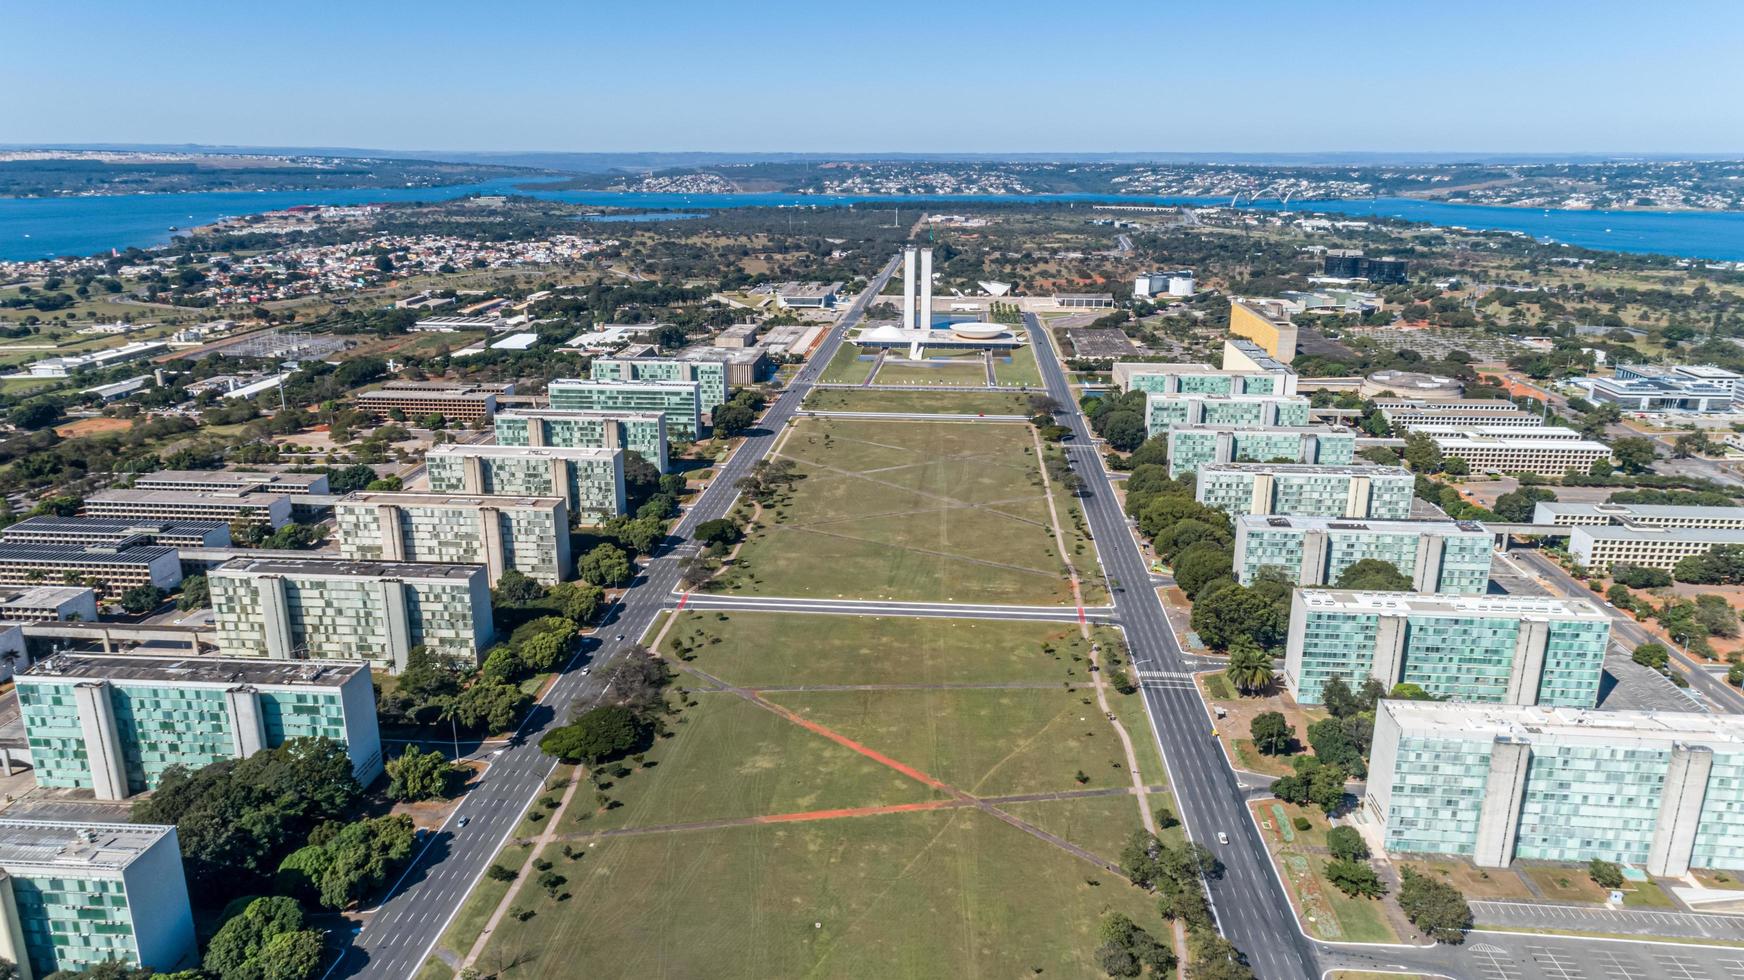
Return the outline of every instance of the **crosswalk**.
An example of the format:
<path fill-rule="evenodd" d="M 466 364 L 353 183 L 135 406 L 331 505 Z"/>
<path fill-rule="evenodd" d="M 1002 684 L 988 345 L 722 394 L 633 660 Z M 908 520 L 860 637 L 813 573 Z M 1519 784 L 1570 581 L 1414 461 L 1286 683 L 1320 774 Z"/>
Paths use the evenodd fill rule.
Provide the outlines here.
<path fill-rule="evenodd" d="M 1138 669 L 1139 684 L 1145 688 L 1192 690 L 1197 690 L 1191 673 L 1180 671 L 1169 671 Z"/>

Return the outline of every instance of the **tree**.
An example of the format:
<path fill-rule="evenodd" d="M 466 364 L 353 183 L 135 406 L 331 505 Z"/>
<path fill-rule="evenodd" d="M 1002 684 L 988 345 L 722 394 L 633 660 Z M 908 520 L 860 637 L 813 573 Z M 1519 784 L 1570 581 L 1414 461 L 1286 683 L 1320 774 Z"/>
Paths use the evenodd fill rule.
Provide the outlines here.
<path fill-rule="evenodd" d="M 388 875 L 410 856 L 417 839 L 410 816 L 401 814 L 384 816 L 348 823 L 323 843 L 312 843 L 288 856 L 278 869 L 281 890 L 314 895 L 324 907 L 339 910 L 386 883 Z"/>
<path fill-rule="evenodd" d="M 626 756 L 644 746 L 652 735 L 652 727 L 644 722 L 630 709 L 621 705 L 611 705 L 587 711 L 570 724 L 550 730 L 539 742 L 541 750 L 567 762 L 583 762 L 594 765 Z"/>
<path fill-rule="evenodd" d="M 177 601 L 177 608 L 182 611 L 187 611 L 200 608 L 210 604 L 208 581 L 206 575 L 192 575 L 183 579 L 180 596 Z"/>
<path fill-rule="evenodd" d="M 1173 568 L 1176 582 L 1188 596 L 1197 597 L 1205 585 L 1219 578 L 1231 576 L 1232 570 L 1232 555 L 1224 547 L 1209 541 L 1202 541 L 1186 548 L 1175 557 Z"/>
<path fill-rule="evenodd" d="M 1465 476 L 1470 473 L 1469 464 L 1461 457 L 1453 456 L 1443 458 L 1441 470 L 1447 475 L 1456 477 Z"/>
<path fill-rule="evenodd" d="M 1695 431 L 1679 434 L 1674 441 L 1672 455 L 1676 458 L 1688 458 L 1692 456 L 1705 455 L 1714 451 L 1714 447 L 1704 432 Z"/>
<path fill-rule="evenodd" d="M 632 567 L 628 557 L 621 549 L 609 544 L 600 544 L 577 560 L 577 574 L 591 584 L 607 588 L 620 586 L 628 583 L 632 575 Z"/>
<path fill-rule="evenodd" d="M 729 403 L 718 407 L 712 414 L 712 423 L 715 434 L 722 437 L 733 437 L 741 434 L 750 429 L 756 422 L 756 413 L 744 405 Z"/>
<path fill-rule="evenodd" d="M 1632 654 L 1632 660 L 1637 664 L 1662 672 L 1666 671 L 1669 664 L 1670 652 L 1664 645 L 1654 642 L 1637 645 Z"/>
<path fill-rule="evenodd" d="M 1697 584 L 1716 584 L 1727 585 L 1744 584 L 1744 546 L 1721 544 L 1714 547 L 1704 554 L 1685 557 L 1675 565 L 1672 574 L 1679 581 Z"/>
<path fill-rule="evenodd" d="M 1424 689 L 1421 685 L 1411 682 L 1400 682 L 1386 695 L 1393 700 L 1426 701 L 1439 700 L 1435 696 Z"/>
<path fill-rule="evenodd" d="M 743 538 L 743 533 L 737 524 L 728 519 L 722 518 L 699 523 L 694 532 L 695 539 L 705 545 L 731 546 Z"/>
<path fill-rule="evenodd" d="M 1340 718 L 1328 718 L 1316 722 L 1307 729 L 1306 736 L 1316 758 L 1325 763 L 1339 766 L 1361 778 L 1367 768 L 1360 747 Z"/>
<path fill-rule="evenodd" d="M 1372 591 L 1394 591 L 1409 592 L 1415 590 L 1414 582 L 1392 563 L 1383 559 L 1363 558 L 1346 567 L 1336 580 L 1336 588 Z"/>
<path fill-rule="evenodd" d="M 162 602 L 167 594 L 161 589 L 152 585 L 138 585 L 121 592 L 120 600 L 122 608 L 127 612 L 138 615 L 148 613 L 157 608 Z"/>
<path fill-rule="evenodd" d="M 1450 885 L 1418 873 L 1408 867 L 1401 867 L 1401 885 L 1398 901 L 1400 909 L 1417 928 L 1436 941 L 1454 944 L 1461 943 L 1472 924 L 1472 915 L 1469 906 L 1461 893 Z"/>
<path fill-rule="evenodd" d="M 555 601 L 562 614 L 578 625 L 590 623 L 597 615 L 604 602 L 604 590 L 597 586 L 583 582 L 558 583 L 550 589 L 549 596 Z"/>
<path fill-rule="evenodd" d="M 1625 879 L 1621 868 L 1618 864 L 1595 857 L 1589 861 L 1588 872 L 1592 881 L 1600 887 L 1610 890 L 1618 889 L 1623 887 Z"/>
<path fill-rule="evenodd" d="M 1739 619 L 1736 612 L 1723 596 L 1714 594 L 1704 594 L 1694 597 L 1696 623 L 1710 636 L 1729 638 L 1738 636 L 1740 629 Z"/>
<path fill-rule="evenodd" d="M 1321 698 L 1321 703 L 1334 718 L 1344 718 L 1355 714 L 1362 710 L 1360 700 L 1342 677 L 1334 677 L 1323 684 Z"/>
<path fill-rule="evenodd" d="M 1119 410 L 1109 414 L 1103 421 L 1100 433 L 1112 448 L 1124 452 L 1130 452 L 1137 449 L 1145 442 L 1147 435 L 1145 419 L 1136 411 Z"/>
<path fill-rule="evenodd" d="M 506 569 L 499 578 L 497 586 L 492 590 L 492 605 L 508 608 L 516 608 L 542 599 L 546 594 L 545 586 L 516 569 Z"/>
<path fill-rule="evenodd" d="M 8 413 L 7 420 L 13 425 L 22 430 L 37 430 L 47 427 L 60 417 L 60 408 L 54 401 L 43 399 L 24 403 L 15 407 Z"/>
<path fill-rule="evenodd" d="M 320 966 L 321 934 L 319 930 L 304 928 L 304 911 L 293 898 L 274 896 L 239 901 L 242 907 L 228 916 L 209 943 L 202 964 L 204 970 L 222 980 L 309 980 Z"/>
<path fill-rule="evenodd" d="M 516 685 L 497 678 L 482 677 L 462 691 L 448 704 L 444 720 L 452 719 L 459 726 L 469 730 L 506 731 L 512 727 L 532 698 Z"/>
<path fill-rule="evenodd" d="M 1555 492 L 1545 488 L 1523 486 L 1515 490 L 1499 495 L 1492 509 L 1498 520 L 1509 523 L 1531 523 L 1535 513 L 1536 505 L 1541 502 L 1551 502 L 1557 500 Z"/>
<path fill-rule="evenodd" d="M 1261 694 L 1270 687 L 1274 677 L 1272 657 L 1253 644 L 1251 640 L 1243 639 L 1230 648 L 1230 658 L 1224 674 L 1242 694 Z"/>
<path fill-rule="evenodd" d="M 327 472 L 329 489 L 333 494 L 346 494 L 361 490 L 378 477 L 372 467 L 362 464 L 353 464 L 340 468 L 329 468 Z"/>
<path fill-rule="evenodd" d="M 1096 951 L 1097 964 L 1111 976 L 1138 977 L 1146 966 L 1158 976 L 1173 972 L 1175 961 L 1172 951 L 1122 913 L 1112 913 L 1104 917 L 1098 928 L 1100 943 Z"/>
<path fill-rule="evenodd" d="M 1327 834 L 1326 841 L 1329 851 L 1336 859 L 1346 861 L 1360 861 L 1369 857 L 1370 851 L 1358 830 L 1349 826 L 1338 826 L 1330 829 Z"/>
<path fill-rule="evenodd" d="M 1267 755 L 1284 755 L 1289 753 L 1293 747 L 1295 731 L 1280 712 L 1268 711 L 1257 714 L 1250 724 L 1250 735 L 1258 751 Z"/>
<path fill-rule="evenodd" d="M 1661 569 L 1620 563 L 1612 566 L 1611 575 L 1615 583 L 1631 588 L 1648 589 L 1672 586 L 1673 582 L 1672 575 Z"/>
<path fill-rule="evenodd" d="M 388 796 L 401 801 L 415 801 L 442 798 L 458 770 L 437 751 L 422 751 L 414 745 L 408 747 L 402 754 L 386 763 L 385 768 L 390 778 Z"/>
<path fill-rule="evenodd" d="M 1644 437 L 1623 437 L 1611 441 L 1612 456 L 1616 459 L 1619 468 L 1628 473 L 1644 473 L 1649 471 L 1657 456 L 1653 441 Z"/>
<path fill-rule="evenodd" d="M 1345 894 L 1354 897 L 1380 898 L 1386 890 L 1373 868 L 1361 861 L 1342 859 L 1328 862 L 1325 867 L 1325 876 L 1327 880 Z"/>
<path fill-rule="evenodd" d="M 1426 434 L 1420 433 L 1413 433 L 1406 438 L 1403 457 L 1408 466 L 1415 472 L 1425 474 L 1438 472 L 1442 464 L 1442 453 L 1437 442 Z"/>
<path fill-rule="evenodd" d="M 220 761 L 193 771 L 176 765 L 165 770 L 151 796 L 134 805 L 135 822 L 176 825 L 191 893 L 220 901 L 264 884 L 286 853 L 320 823 L 342 819 L 363 795 L 343 744 L 328 738 L 296 737 L 242 759 Z"/>
<path fill-rule="evenodd" d="M 1246 639 L 1263 646 L 1276 645 L 1287 626 L 1287 605 L 1282 607 L 1260 591 L 1229 582 L 1221 587 L 1204 589 L 1194 600 L 1190 623 L 1205 642 L 1214 649 L 1227 650 L 1240 639 Z"/>

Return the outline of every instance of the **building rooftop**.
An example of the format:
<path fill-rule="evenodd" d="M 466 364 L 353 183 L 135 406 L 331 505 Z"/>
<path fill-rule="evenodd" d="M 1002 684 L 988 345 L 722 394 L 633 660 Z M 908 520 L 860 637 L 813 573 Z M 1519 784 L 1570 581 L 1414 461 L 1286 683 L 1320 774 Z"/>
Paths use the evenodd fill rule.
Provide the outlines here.
<path fill-rule="evenodd" d="M 1483 615 L 1507 619 L 1577 619 L 1608 622 L 1609 618 L 1601 609 L 1584 600 L 1555 597 L 1516 595 L 1419 593 L 1303 588 L 1296 592 L 1309 610 L 1315 609 L 1397 616 L 1422 615 L 1445 615 L 1460 616 Z"/>
<path fill-rule="evenodd" d="M 1370 464 L 1352 465 L 1328 465 L 1292 463 L 1232 462 L 1228 463 L 1206 463 L 1197 467 L 1201 478 L 1210 473 L 1219 471 L 1240 473 L 1345 476 L 1381 476 L 1412 477 L 1411 472 L 1402 466 L 1391 466 Z"/>
<path fill-rule="evenodd" d="M 151 847 L 173 832 L 175 828 L 165 825 L 98 823 L 0 819 L 0 869 L 11 871 L 29 868 L 71 872 L 82 870 L 122 871 Z"/>
<path fill-rule="evenodd" d="M 1630 372 L 1646 377 L 1681 377 L 1700 380 L 1729 382 L 1744 380 L 1744 375 L 1711 365 L 1669 365 L 1619 364 L 1616 370 Z"/>
<path fill-rule="evenodd" d="M 1655 527 L 1655 526 L 1609 524 L 1593 526 L 1578 525 L 1570 527 L 1571 545 L 1576 538 L 1622 540 L 1692 542 L 1703 542 L 1714 545 L 1735 545 L 1744 544 L 1744 529 Z"/>
<path fill-rule="evenodd" d="M 51 544 L 0 543 L 0 563 L 11 561 L 38 563 L 52 561 L 86 564 L 92 562 L 102 562 L 106 564 L 141 565 L 151 564 L 166 555 L 177 556 L 177 548 L 158 546 L 132 545 L 121 547 L 87 546 L 76 544 L 55 545 Z"/>
<path fill-rule="evenodd" d="M 521 459 L 525 458 L 568 459 L 608 459 L 624 451 L 618 448 L 592 447 L 573 448 L 508 446 L 493 444 L 444 444 L 431 447 L 426 454 L 427 459 L 432 456 L 474 456 Z"/>
<path fill-rule="evenodd" d="M 1445 453 L 1451 448 L 1487 446 L 1505 448 L 1564 450 L 1601 450 L 1608 456 L 1611 451 L 1608 445 L 1593 440 L 1560 438 L 1543 438 L 1530 429 L 1522 429 L 1506 433 L 1464 434 L 1436 434 L 1431 437 Z"/>
<path fill-rule="evenodd" d="M 35 586 L 11 593 L 0 599 L 0 610 L 7 607 L 35 609 L 45 609 L 56 608 L 70 601 L 75 601 L 83 596 L 93 594 L 93 590 L 87 587 L 71 586 Z"/>
<path fill-rule="evenodd" d="M 1558 426 L 1487 425 L 1480 423 L 1467 423 L 1445 422 L 1432 423 L 1408 422 L 1407 427 L 1410 433 L 1427 435 L 1436 438 L 1466 436 L 1518 438 L 1524 436 L 1541 439 L 1578 440 L 1584 438 L 1578 431 Z"/>
<path fill-rule="evenodd" d="M 231 484 L 240 492 L 245 488 L 252 488 L 259 492 L 270 492 L 273 486 L 308 487 L 328 480 L 325 473 L 255 472 L 227 470 L 163 470 L 141 475 L 135 479 L 136 486 L 151 483 Z"/>
<path fill-rule="evenodd" d="M 1395 534 L 1408 533 L 1433 533 L 1446 535 L 1460 533 L 1489 535 L 1488 531 L 1481 523 L 1474 521 L 1436 520 L 1382 520 L 1305 516 L 1240 515 L 1235 518 L 1236 525 L 1242 530 L 1291 529 L 1306 531 L 1367 532 Z"/>
<path fill-rule="evenodd" d="M 484 495 L 474 494 L 411 492 L 384 492 L 356 492 L 338 502 L 340 506 L 348 504 L 411 506 L 428 506 L 522 508 L 550 508 L 563 504 L 563 498 Z"/>
<path fill-rule="evenodd" d="M 799 298 L 822 299 L 834 295 L 841 290 L 843 282 L 784 282 L 774 286 L 773 290 L 776 294 L 785 298 Z"/>
<path fill-rule="evenodd" d="M 217 569 L 229 573 L 265 576 L 379 578 L 454 581 L 466 581 L 483 570 L 483 565 L 417 562 L 391 562 L 337 559 L 305 559 L 238 557 L 225 562 Z"/>
<path fill-rule="evenodd" d="M 1423 400 L 1401 398 L 1383 398 L 1374 400 L 1375 405 L 1381 410 L 1428 412 L 1435 413 L 1458 412 L 1477 412 L 1492 411 L 1502 413 L 1526 413 L 1511 401 L 1499 399 Z"/>
<path fill-rule="evenodd" d="M 1705 745 L 1728 746 L 1733 752 L 1744 748 L 1744 716 L 1703 712 L 1605 711 L 1560 707 L 1382 700 L 1380 707 L 1406 731 L 1461 732 L 1481 738 L 1500 737 L 1537 744 L 1594 744 L 1612 747 L 1663 747 L 1668 743 L 1692 742 Z"/>
<path fill-rule="evenodd" d="M 384 389 L 360 392 L 355 396 L 360 399 L 413 398 L 439 400 L 466 401 L 480 400 L 500 393 L 473 389 L 431 388 L 382 388 Z"/>
<path fill-rule="evenodd" d="M 1225 344 L 1233 347 L 1257 365 L 1262 371 L 1281 373 L 1295 373 L 1293 368 L 1274 358 L 1255 342 L 1244 338 L 1231 337 L 1225 339 Z"/>
<path fill-rule="evenodd" d="M 110 489 L 91 494 L 85 498 L 86 502 L 185 503 L 198 502 L 251 504 L 256 506 L 269 507 L 286 498 L 281 494 L 258 492 L 204 491 L 161 489 Z"/>
<path fill-rule="evenodd" d="M 1185 432 L 1222 432 L 1229 431 L 1252 434 L 1259 433 L 1290 433 L 1320 435 L 1335 434 L 1356 437 L 1356 433 L 1348 427 L 1328 425 L 1290 426 L 1250 426 L 1234 424 L 1219 424 L 1195 423 L 1170 425 L 1170 434 Z"/>
<path fill-rule="evenodd" d="M 1610 503 L 1586 503 L 1546 501 L 1538 503 L 1535 507 L 1545 509 L 1548 513 L 1585 514 L 1601 515 L 1618 519 L 1627 519 L 1633 517 L 1650 517 L 1666 519 L 1690 519 L 1713 518 L 1732 520 L 1744 520 L 1744 507 L 1721 507 L 1678 505 L 1661 505 Z"/>
<path fill-rule="evenodd" d="M 693 381 L 661 380 L 650 379 L 642 380 L 601 380 L 572 378 L 570 379 L 554 379 L 548 383 L 547 392 L 557 386 L 657 390 L 696 390 L 698 383 Z"/>
<path fill-rule="evenodd" d="M 517 407 L 496 413 L 496 420 L 521 418 L 532 419 L 590 418 L 655 422 L 664 419 L 664 413 L 632 410 L 594 409 L 569 409 L 545 407 Z"/>
<path fill-rule="evenodd" d="M 67 517 L 44 515 L 27 518 L 0 530 L 0 540 L 31 534 L 64 534 L 122 538 L 137 535 L 194 534 L 203 535 L 230 526 L 224 522 L 200 520 L 180 521 L 158 521 L 121 518 L 85 517 Z"/>
<path fill-rule="evenodd" d="M 40 660 L 23 672 L 22 678 L 47 678 L 104 679 L 234 685 L 321 687 L 339 687 L 360 671 L 367 672 L 367 665 L 347 661 L 196 658 L 126 654 L 95 654 L 59 653 Z"/>

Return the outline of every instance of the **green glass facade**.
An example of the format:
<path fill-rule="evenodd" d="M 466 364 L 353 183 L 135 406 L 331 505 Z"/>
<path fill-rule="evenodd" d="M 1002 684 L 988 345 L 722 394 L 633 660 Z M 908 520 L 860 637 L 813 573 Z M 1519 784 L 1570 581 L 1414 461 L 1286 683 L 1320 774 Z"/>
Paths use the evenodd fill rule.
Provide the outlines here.
<path fill-rule="evenodd" d="M 700 411 L 708 415 L 728 400 L 726 365 L 720 362 L 702 361 L 690 361 L 662 358 L 637 358 L 621 359 L 597 358 L 589 365 L 592 380 L 696 382 L 699 387 Z"/>
<path fill-rule="evenodd" d="M 1203 373 L 1172 372 L 1132 374 L 1130 378 L 1128 390 L 1138 390 L 1150 393 L 1171 393 L 1214 395 L 1278 395 L 1283 375 L 1274 372 L 1246 373 L 1207 372 Z"/>
<path fill-rule="evenodd" d="M 193 769 L 237 756 L 233 724 L 223 686 L 198 687 L 117 681 L 108 686 L 129 794 L 154 789 L 167 768 L 178 765 Z M 38 786 L 74 789 L 95 789 L 73 680 L 23 678 L 17 691 Z M 347 743 L 346 710 L 340 691 L 256 691 L 267 735 L 266 747 L 273 747 L 292 737 L 321 735 Z"/>
<path fill-rule="evenodd" d="M 1243 585 L 1251 584 L 1263 567 L 1279 568 L 1290 583 L 1334 586 L 1342 574 L 1356 562 L 1372 559 L 1390 563 L 1409 579 L 1416 579 L 1420 562 L 1427 566 L 1418 591 L 1451 594 L 1481 594 L 1487 590 L 1493 550 L 1490 535 L 1482 530 L 1465 530 L 1456 524 L 1436 522 L 1356 523 L 1344 525 L 1325 519 L 1303 518 L 1270 522 L 1265 518 L 1252 516 L 1236 521 L 1236 574 Z M 1304 562 L 1316 562 L 1315 567 L 1304 569 Z M 1439 558 L 1433 555 L 1439 545 Z"/>
<path fill-rule="evenodd" d="M 671 439 L 689 441 L 699 438 L 701 430 L 701 406 L 700 387 L 693 382 L 627 381 L 600 381 L 565 379 L 552 381 L 547 388 L 550 408 L 562 410 L 660 412 L 665 414 L 668 433 Z"/>
<path fill-rule="evenodd" d="M 1294 429 L 1284 428 L 1225 429 L 1172 426 L 1168 433 L 1170 475 L 1175 478 L 1211 462 L 1265 462 L 1280 461 L 1326 465 L 1349 465 L 1355 456 L 1355 435 L 1348 430 L 1325 428 Z"/>
<path fill-rule="evenodd" d="M 1244 396 L 1225 397 L 1184 394 L 1151 394 L 1147 400 L 1147 433 L 1153 437 L 1178 424 L 1196 424 L 1250 427 L 1255 426 L 1306 426 L 1309 422 L 1309 401 L 1296 396 L 1284 397 Z"/>
<path fill-rule="evenodd" d="M 117 878 L 96 878 L 73 876 L 70 871 L 64 874 L 11 875 L 11 883 L 27 953 L 38 978 L 58 970 L 83 970 L 111 960 L 138 965 L 139 953 L 134 935 L 131 910 L 123 881 Z"/>
<path fill-rule="evenodd" d="M 1290 516 L 1310 516 L 1386 520 L 1409 519 L 1414 486 L 1411 473 L 1357 475 L 1333 470 L 1322 472 L 1263 472 L 1202 466 L 1198 471 L 1195 494 L 1198 501 L 1236 516 L 1257 512 L 1253 509 L 1256 483 L 1269 482 L 1266 508 L 1256 513 Z M 1366 507 L 1359 513 L 1347 513 L 1353 483 L 1367 482 Z"/>
<path fill-rule="evenodd" d="M 657 413 L 613 415 L 608 413 L 568 414 L 519 413 L 499 414 L 495 417 L 495 434 L 499 445 L 520 447 L 545 446 L 560 448 L 620 448 L 638 453 L 649 463 L 665 472 L 669 466 L 667 458 L 667 431 L 663 416 Z"/>
<path fill-rule="evenodd" d="M 430 490 L 441 493 L 471 492 L 505 496 L 566 497 L 572 514 L 597 522 L 623 513 L 625 504 L 622 463 L 612 456 L 564 456 L 536 455 L 540 449 L 522 457 L 483 453 L 471 458 L 464 451 L 451 453 L 431 452 L 425 457 Z M 467 459 L 477 457 L 482 486 L 474 488 L 466 486 Z M 564 485 L 558 486 L 552 460 L 560 459 Z"/>

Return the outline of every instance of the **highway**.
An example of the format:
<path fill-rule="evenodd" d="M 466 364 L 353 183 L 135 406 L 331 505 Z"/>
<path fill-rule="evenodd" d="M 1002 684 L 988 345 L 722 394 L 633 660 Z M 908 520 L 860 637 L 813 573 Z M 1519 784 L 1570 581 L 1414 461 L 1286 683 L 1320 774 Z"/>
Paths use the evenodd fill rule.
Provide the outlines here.
<path fill-rule="evenodd" d="M 684 557 L 675 554 L 701 522 L 725 516 L 737 498 L 736 484 L 769 451 L 846 335 L 897 268 L 899 257 L 893 257 L 837 322 L 812 358 L 767 410 L 758 428 L 737 449 L 677 522 L 659 555 L 646 565 L 634 583 L 608 613 L 606 622 L 584 645 L 506 747 L 489 759 L 489 768 L 388 893 L 327 976 L 407 979 L 417 974 L 478 880 L 552 776 L 554 761 L 536 748 L 545 728 L 564 719 L 568 705 L 596 701 L 604 695 L 601 670 L 584 675 L 577 669 L 586 658 L 596 666 L 618 659 L 650 626 L 661 609 L 669 606 Z"/>
<path fill-rule="evenodd" d="M 1257 977 L 1296 980 L 1320 975 L 1314 947 L 1296 928 L 1294 914 L 1272 870 L 1271 858 L 1247 812 L 1243 794 L 1217 740 L 1205 705 L 1191 684 L 1169 683 L 1189 676 L 1188 666 L 1155 590 L 1149 586 L 1149 571 L 1115 495 L 1090 432 L 1056 358 L 1050 334 L 1031 313 L 1024 316 L 1049 395 L 1063 407 L 1061 419 L 1074 433 L 1066 445 L 1071 464 L 1088 484 L 1082 500 L 1104 570 L 1121 589 L 1112 592 L 1118 619 L 1125 628 L 1131 662 L 1140 671 L 1142 696 L 1165 759 L 1181 822 L 1192 839 L 1212 849 L 1224 869 L 1207 883 L 1223 935 L 1247 955 Z M 1217 844 L 1219 832 L 1229 834 L 1229 845 Z"/>

